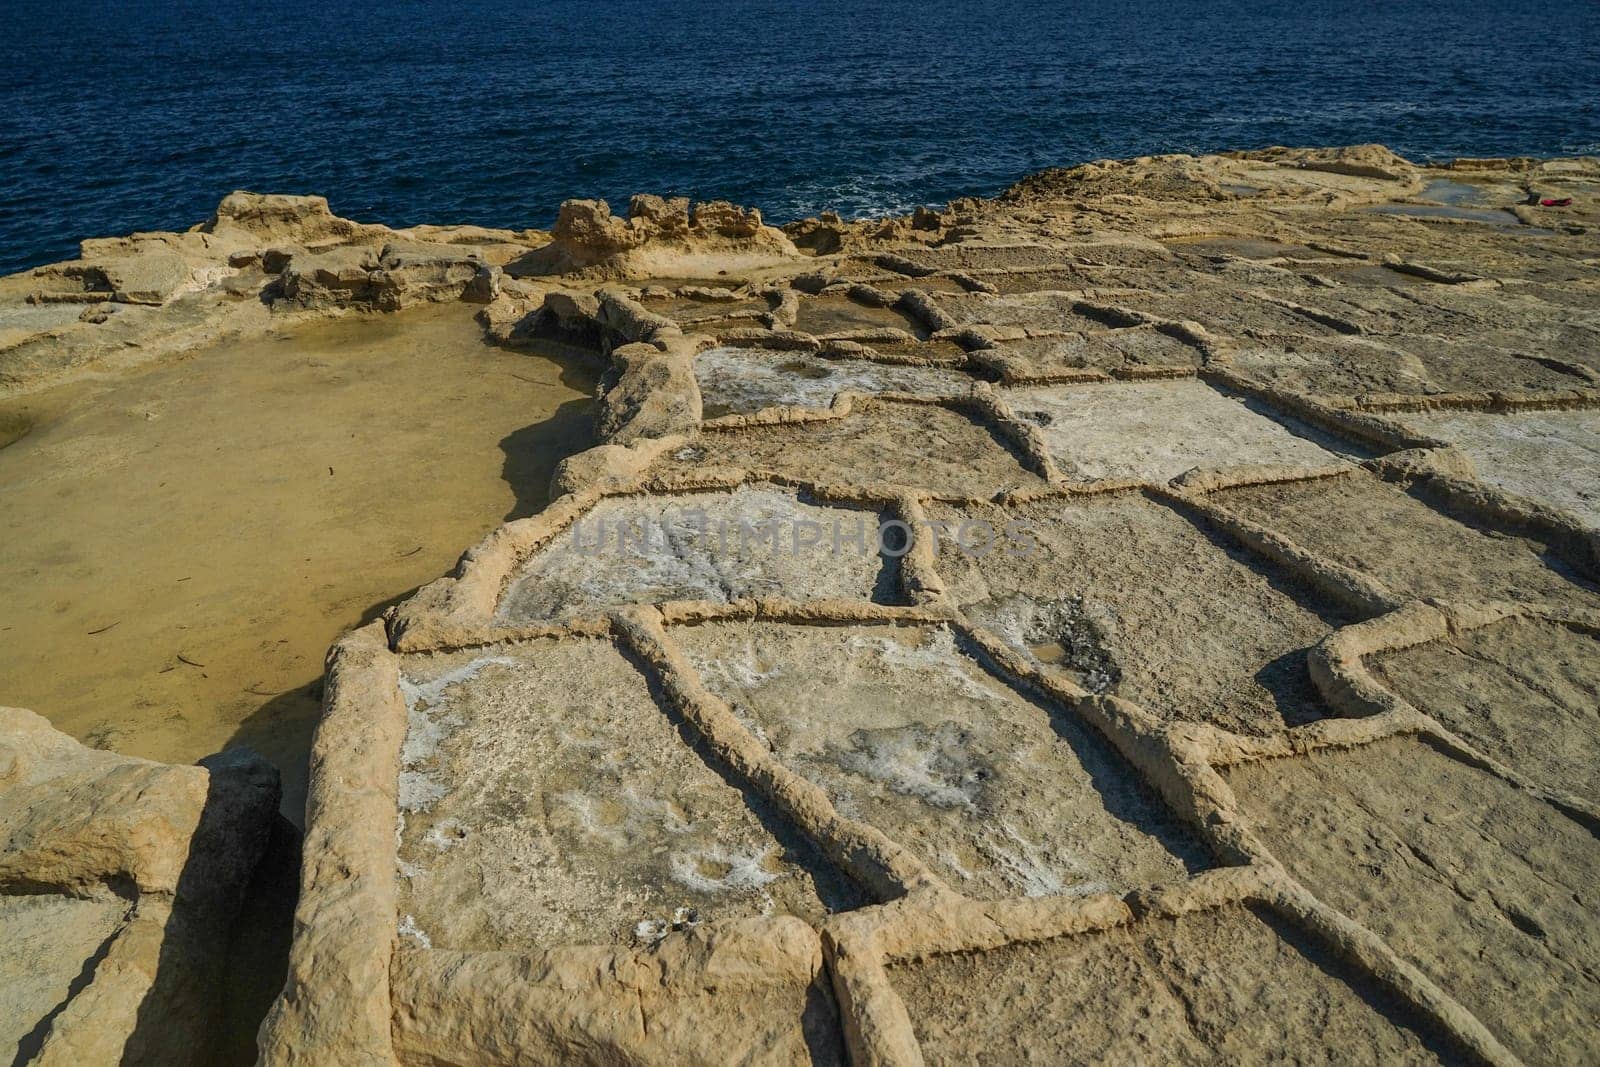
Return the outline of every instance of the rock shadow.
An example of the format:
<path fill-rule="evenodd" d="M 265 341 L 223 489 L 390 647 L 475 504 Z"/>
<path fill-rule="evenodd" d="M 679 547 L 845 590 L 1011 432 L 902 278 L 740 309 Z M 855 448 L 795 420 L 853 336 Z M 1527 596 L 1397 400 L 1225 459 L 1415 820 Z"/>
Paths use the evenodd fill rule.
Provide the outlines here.
<path fill-rule="evenodd" d="M 1310 674 L 1306 649 L 1294 649 L 1268 662 L 1252 677 L 1272 698 L 1275 708 L 1286 727 L 1298 726 L 1328 717 L 1320 695 Z"/>
<path fill-rule="evenodd" d="M 247 1063 L 254 1058 L 254 1029 L 231 1034 L 221 1021 L 239 1016 L 225 1003 L 244 962 L 251 970 L 274 955 L 282 961 L 276 984 L 285 972 L 293 893 L 285 901 L 256 899 L 249 911 L 255 921 L 278 911 L 280 919 L 265 929 L 241 921 L 259 876 L 272 858 L 272 849 L 297 851 L 298 837 L 276 813 L 280 790 L 277 772 L 266 760 L 247 750 L 232 748 L 199 761 L 211 772 L 206 799 L 163 928 L 149 987 L 142 1000 L 119 1062 L 125 1066 L 176 1062 Z M 231 959 L 231 950 L 237 943 L 255 943 L 243 961 Z M 271 968 L 252 976 L 254 983 L 272 985 Z M 152 901 L 140 900 L 140 915 L 146 915 Z"/>
<path fill-rule="evenodd" d="M 509 522 L 536 514 L 549 504 L 551 478 L 562 459 L 595 445 L 594 402 L 590 399 L 564 402 L 550 418 L 518 429 L 500 440 L 498 446 L 504 454 L 502 478 L 515 494 L 516 503 L 502 520 Z"/>
<path fill-rule="evenodd" d="M 33 1062 L 42 1049 L 56 1019 L 79 994 L 90 985 L 93 980 L 96 970 L 109 953 L 113 943 L 121 932 L 120 926 L 104 939 L 90 956 L 86 958 L 78 974 L 72 979 L 62 1000 L 43 1016 L 28 1033 L 22 1036 L 18 1042 L 12 1067 L 25 1067 Z"/>
<path fill-rule="evenodd" d="M 1261 576 L 1274 591 L 1293 601 L 1331 627 L 1337 628 L 1355 621 L 1360 617 L 1358 612 L 1334 603 L 1306 580 L 1273 561 L 1255 553 L 1226 531 L 1219 528 L 1203 513 L 1179 501 L 1166 497 L 1146 496 L 1155 502 L 1175 511 L 1198 532 L 1232 560 Z"/>

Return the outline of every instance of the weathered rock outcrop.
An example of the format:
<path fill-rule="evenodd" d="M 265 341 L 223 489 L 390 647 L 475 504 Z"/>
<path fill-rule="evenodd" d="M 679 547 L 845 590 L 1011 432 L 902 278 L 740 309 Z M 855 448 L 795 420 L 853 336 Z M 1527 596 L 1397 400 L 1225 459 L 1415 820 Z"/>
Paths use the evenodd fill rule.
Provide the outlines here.
<path fill-rule="evenodd" d="M 424 302 L 463 300 L 476 303 L 490 303 L 498 293 L 501 267 L 491 265 L 469 246 L 390 241 L 376 251 L 360 245 L 292 255 L 282 270 L 279 290 L 283 299 L 305 309 L 330 309 L 362 306 L 389 312 Z"/>
<path fill-rule="evenodd" d="M 1420 188 L 1415 166 L 1379 144 L 1320 149 L 1276 147 L 1257 151 L 1230 153 L 1220 156 L 1162 155 L 1123 160 L 1100 160 L 1069 168 L 1051 168 L 1024 178 L 1001 195 L 1003 200 L 1020 201 L 1041 198 L 1085 198 L 1133 197 L 1163 201 L 1222 201 L 1264 195 L 1315 198 L 1337 195 L 1351 202 L 1375 201 Z M 1272 168 L 1367 179 L 1386 184 L 1374 187 L 1345 187 L 1297 180 L 1288 173 L 1274 174 Z"/>
<path fill-rule="evenodd" d="M 389 232 L 387 227 L 362 224 L 334 215 L 325 197 L 270 194 L 236 191 L 223 198 L 211 219 L 200 227 L 201 232 L 210 233 L 244 244 L 291 244 L 314 246 L 382 236 Z"/>
<path fill-rule="evenodd" d="M 691 205 L 687 199 L 643 195 L 632 197 L 627 218 L 614 217 L 606 200 L 568 200 L 562 204 L 549 247 L 533 258 L 532 267 L 535 273 L 552 274 L 580 271 L 598 277 L 618 277 L 679 271 L 714 274 L 719 270 L 751 267 L 797 254 L 794 246 L 782 231 L 764 224 L 759 211 L 719 201 Z"/>
<path fill-rule="evenodd" d="M 813 255 L 827 255 L 845 252 L 862 251 L 883 243 L 901 240 L 930 240 L 938 237 L 950 223 L 951 210 L 941 212 L 925 207 L 919 207 L 910 218 L 844 220 L 835 212 L 822 212 L 819 217 L 796 221 L 783 227 L 784 233 L 791 238 L 797 247 Z"/>
<path fill-rule="evenodd" d="M 1331 148 L 1299 149 L 1273 148 L 1257 152 L 1241 153 L 1239 158 L 1258 159 L 1321 172 L 1399 182 L 1408 182 L 1414 178 L 1416 169 L 1411 163 L 1381 144 L 1366 144 Z"/>
<path fill-rule="evenodd" d="M 187 350 L 225 335 L 243 335 L 264 330 L 275 320 L 265 312 L 329 314 L 349 309 L 393 311 L 419 303 L 459 299 L 488 304 L 499 294 L 502 268 L 523 259 L 549 239 L 540 230 L 512 231 L 470 226 L 419 226 L 403 230 L 341 218 L 322 197 L 235 192 L 223 199 L 211 219 L 182 233 L 156 232 L 82 241 L 80 258 L 0 279 L 0 390 L 32 389 L 96 364 L 128 364 Z M 94 305 L 79 316 L 70 305 Z"/>
<path fill-rule="evenodd" d="M 601 434 L 615 444 L 628 444 L 642 438 L 659 438 L 693 431 L 701 421 L 702 401 L 693 366 L 693 349 L 680 340 L 665 352 L 648 343 L 626 344 L 610 353 L 617 372 L 616 382 L 600 398 L 597 424 Z"/>
<path fill-rule="evenodd" d="M 0 707 L 0 941 L 0 1046 L 20 1064 L 208 1063 L 228 940 L 243 891 L 266 848 L 280 798 L 277 771 L 248 750 L 232 750 L 192 766 L 170 766 L 85 748 L 28 711 Z"/>
<path fill-rule="evenodd" d="M 64 283 L 78 283 L 82 289 L 40 289 L 37 302 L 89 300 L 154 305 L 164 304 L 174 295 L 193 282 L 198 268 L 189 258 L 167 250 L 154 250 L 140 254 L 119 255 L 81 263 L 62 264 L 54 273 L 42 277 L 41 281 L 58 279 Z"/>

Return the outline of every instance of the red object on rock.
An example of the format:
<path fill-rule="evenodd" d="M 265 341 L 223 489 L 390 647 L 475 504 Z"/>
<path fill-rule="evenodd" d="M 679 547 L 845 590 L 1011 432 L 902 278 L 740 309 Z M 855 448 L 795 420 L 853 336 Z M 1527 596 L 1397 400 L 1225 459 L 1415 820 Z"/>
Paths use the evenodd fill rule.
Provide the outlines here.
<path fill-rule="evenodd" d="M 1564 207 L 1569 206 L 1572 202 L 1572 197 L 1556 199 L 1552 198 L 1541 199 L 1540 205 L 1544 207 Z"/>

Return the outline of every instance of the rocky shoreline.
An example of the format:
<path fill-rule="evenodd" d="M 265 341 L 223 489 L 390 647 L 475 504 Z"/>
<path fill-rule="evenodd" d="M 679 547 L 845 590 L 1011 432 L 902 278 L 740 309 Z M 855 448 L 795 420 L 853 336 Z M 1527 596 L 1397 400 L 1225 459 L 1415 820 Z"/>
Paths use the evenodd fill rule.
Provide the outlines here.
<path fill-rule="evenodd" d="M 85 242 L 82 258 L 0 280 L 0 396 L 127 367 L 304 318 L 467 300 L 493 343 L 579 345 L 603 367 L 595 446 L 557 466 L 545 511 L 501 525 L 440 578 L 334 646 L 314 750 L 289 979 L 259 1035 L 263 1063 L 673 1062 L 699 1058 L 906 1064 L 992 1056 L 1205 1056 L 1544 1062 L 1592 1056 L 1600 958 L 1592 937 L 1600 803 L 1589 775 L 1600 664 L 1600 160 L 1466 160 L 1428 169 L 1373 146 L 1113 160 L 1035 174 L 1001 195 L 887 220 L 813 219 L 774 229 L 755 210 L 639 195 L 621 218 L 600 201 L 568 201 L 552 232 L 366 225 L 335 217 L 321 198 L 233 193 L 194 231 Z M 59 969 L 13 995 L 20 1063 L 139 1057 L 200 1062 L 238 900 L 272 833 L 277 782 L 261 761 L 230 754 L 203 768 L 168 767 L 80 748 L 25 711 L 0 721 L 0 875 L 1 972 Z M 618 556 L 577 551 L 582 523 L 653 523 L 667 532 Z M 809 532 L 867 518 L 905 540 L 825 552 Z M 689 511 L 769 534 L 710 549 L 675 517 Z M 974 552 L 965 531 L 1025 528 L 1036 553 Z"/>

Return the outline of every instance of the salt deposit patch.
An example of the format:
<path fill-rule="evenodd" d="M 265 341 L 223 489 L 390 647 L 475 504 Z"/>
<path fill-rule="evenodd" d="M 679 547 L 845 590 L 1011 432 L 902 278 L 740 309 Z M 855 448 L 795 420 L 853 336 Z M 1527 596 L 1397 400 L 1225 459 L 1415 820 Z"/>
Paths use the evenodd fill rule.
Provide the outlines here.
<path fill-rule="evenodd" d="M 518 568 L 498 609 L 501 621 L 534 622 L 595 615 L 617 605 L 674 600 L 727 601 L 747 596 L 888 598 L 893 583 L 893 562 L 880 553 L 877 533 L 881 517 L 874 511 L 809 503 L 786 491 L 743 485 L 730 492 L 611 498 L 603 501 Z"/>
<path fill-rule="evenodd" d="M 855 903 L 854 892 L 768 810 L 751 808 L 742 792 L 701 759 L 650 695 L 644 678 L 606 640 L 537 641 L 495 649 L 492 668 L 469 669 L 485 657 L 462 653 L 409 657 L 403 668 L 412 690 L 450 678 L 427 710 L 428 722 L 451 724 L 441 731 L 414 717 L 406 745 L 409 774 L 425 776 L 433 791 L 427 805 L 404 812 L 400 825 L 397 922 L 414 946 L 460 949 L 524 949 L 566 942 L 628 942 L 641 925 L 667 920 L 683 908 L 703 920 L 764 914 L 796 914 L 814 923 L 833 906 Z"/>
<path fill-rule="evenodd" d="M 1104 329 L 1108 324 L 1105 320 L 1084 310 L 1078 297 L 1065 293 L 1045 291 L 1002 295 L 975 293 L 956 295 L 940 294 L 937 298 L 938 306 L 960 326 L 981 325 L 1026 327 L 1033 330 L 1076 331 Z"/>
<path fill-rule="evenodd" d="M 951 369 L 890 364 L 851 359 L 827 359 L 808 353 L 721 347 L 702 352 L 696 359 L 695 366 L 707 417 L 736 413 L 748 413 L 779 405 L 826 408 L 840 392 L 870 393 L 896 392 L 923 395 L 961 394 L 970 390 L 972 379 Z"/>
<path fill-rule="evenodd" d="M 452 687 L 471 680 L 488 667 L 514 665 L 514 661 L 504 656 L 478 656 L 421 681 L 402 675 L 399 685 L 407 709 L 408 729 L 401 753 L 401 767 L 397 797 L 400 810 L 409 814 L 427 810 L 446 793 L 445 786 L 424 768 L 432 764 L 439 751 L 439 746 L 463 720 L 452 712 L 435 710 Z"/>
<path fill-rule="evenodd" d="M 12 304 L 0 302 L 0 349 L 49 330 L 68 326 L 78 322 L 85 309 L 83 304 L 72 303 Z"/>
<path fill-rule="evenodd" d="M 960 891 L 983 898 L 1090 893 L 1170 880 L 1203 862 L 1200 851 L 1105 744 L 1073 720 L 1026 699 L 975 663 L 945 627 L 813 627 L 758 623 L 731 623 L 679 628 L 672 632 L 708 683 L 787 765 L 825 789 L 842 814 L 873 825 L 915 853 Z"/>
<path fill-rule="evenodd" d="M 1193 468 L 1264 464 L 1314 467 L 1336 463 L 1339 457 L 1314 441 L 1296 434 L 1246 403 L 1192 380 L 1011 389 L 1004 394 L 1016 414 L 1040 426 L 1053 458 L 1066 476 L 1082 479 L 1133 477 L 1165 481 Z"/>
<path fill-rule="evenodd" d="M 1450 411 L 1404 415 L 1403 422 L 1425 435 L 1453 443 L 1470 457 L 1481 480 L 1515 494 L 1530 497 L 1565 511 L 1590 527 L 1600 527 L 1600 410 L 1533 411 L 1508 414 Z"/>

